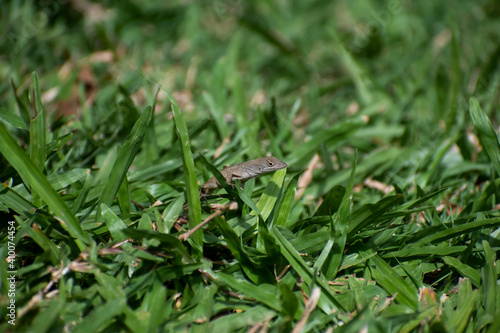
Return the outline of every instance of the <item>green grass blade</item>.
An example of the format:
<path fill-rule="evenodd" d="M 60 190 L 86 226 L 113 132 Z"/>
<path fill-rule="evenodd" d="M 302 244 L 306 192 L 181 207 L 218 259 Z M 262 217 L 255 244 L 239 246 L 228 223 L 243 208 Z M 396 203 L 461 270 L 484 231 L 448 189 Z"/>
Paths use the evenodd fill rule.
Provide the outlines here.
<path fill-rule="evenodd" d="M 17 144 L 3 126 L 0 125 L 0 140 L 2 143 L 0 146 L 0 151 L 7 160 L 16 170 L 22 178 L 25 183 L 35 191 L 40 194 L 41 198 L 61 220 L 61 224 L 73 238 L 75 238 L 80 249 L 84 248 L 86 243 L 83 231 L 75 216 L 66 204 L 54 189 L 40 169 L 29 159 L 21 148 Z"/>
<path fill-rule="evenodd" d="M 0 119 L 13 126 L 20 129 L 27 130 L 29 129 L 25 122 L 24 122 L 23 118 L 16 114 L 7 111 L 2 109 L 0 109 Z"/>
<path fill-rule="evenodd" d="M 43 231 L 38 228 L 31 228 L 27 230 L 29 235 L 44 251 L 48 253 L 51 261 L 53 265 L 57 265 L 60 260 L 60 251 L 54 243 Z"/>
<path fill-rule="evenodd" d="M 20 195 L 14 190 L 10 188 L 5 184 L 0 184 L 0 202 L 20 215 L 23 216 L 29 211 L 33 211 L 37 208 L 33 204 Z"/>
<path fill-rule="evenodd" d="M 121 231 L 127 228 L 126 224 L 115 214 L 113 213 L 109 207 L 104 204 L 101 204 L 102 216 L 103 216 L 111 236 L 115 242 L 119 242 L 124 240 L 128 237 Z"/>
<path fill-rule="evenodd" d="M 113 321 L 115 317 L 121 315 L 125 311 L 126 305 L 127 307 L 125 298 L 118 298 L 104 304 L 104 305 L 97 307 L 88 315 L 77 325 L 72 329 L 72 332 L 79 333 L 104 331 Z"/>
<path fill-rule="evenodd" d="M 107 181 L 103 191 L 99 200 L 99 204 L 104 204 L 109 207 L 111 206 L 116 195 L 127 173 L 130 166 L 139 150 L 143 140 L 143 138 L 149 126 L 152 116 L 152 109 L 149 105 L 144 111 L 133 127 L 125 142 L 121 148 L 112 167 L 112 172 L 110 172 L 108 181 Z M 100 217 L 100 206 L 98 206 L 97 219 Z"/>
<path fill-rule="evenodd" d="M 345 196 L 346 191 L 345 187 L 339 185 L 335 185 L 327 194 L 324 199 L 322 203 L 318 208 L 314 214 L 314 216 L 331 216 L 336 213 L 342 203 Z"/>
<path fill-rule="evenodd" d="M 481 279 L 481 275 L 479 272 L 468 265 L 463 263 L 459 260 L 453 257 L 445 256 L 441 259 L 449 266 L 460 273 L 463 276 L 469 278 L 471 282 L 475 287 L 479 288 L 480 286 Z"/>
<path fill-rule="evenodd" d="M 432 234 L 425 237 L 420 238 L 418 242 L 415 243 L 416 246 L 420 246 L 431 243 L 446 240 L 484 228 L 496 227 L 500 227 L 500 218 L 490 218 L 492 219 L 487 219 L 471 222 L 446 229 L 442 231 L 436 232 Z"/>
<path fill-rule="evenodd" d="M 50 328 L 54 321 L 59 317 L 61 312 L 63 309 L 65 303 L 63 297 L 57 297 L 49 302 L 48 306 L 45 311 L 39 312 L 36 316 L 33 321 L 33 327 L 36 327 L 38 332 L 42 333 L 47 332 L 51 332 Z"/>
<path fill-rule="evenodd" d="M 471 315 L 475 308 L 479 294 L 479 290 L 472 290 L 471 284 L 469 280 L 465 279 L 459 281 L 456 296 L 459 299 L 456 301 L 456 310 L 452 312 L 449 318 L 447 327 L 450 332 L 455 332 L 459 333 L 464 331 L 465 329 L 470 323 L 469 319 Z M 446 314 L 446 307 L 445 312 Z"/>
<path fill-rule="evenodd" d="M 316 278 L 313 271 L 300 256 L 293 246 L 290 243 L 281 233 L 275 225 L 271 230 L 271 234 L 275 237 L 280 245 L 280 249 L 282 254 L 286 259 L 308 286 L 312 287 L 313 282 L 319 286 L 322 292 L 319 303 L 320 307 L 325 311 L 330 311 L 333 309 L 344 309 L 341 303 L 337 300 L 335 295 L 330 288 L 327 283 L 320 278 Z"/>
<path fill-rule="evenodd" d="M 220 272 L 215 275 L 217 279 L 230 287 L 246 296 L 256 300 L 270 307 L 271 309 L 280 310 L 281 307 L 275 298 L 273 292 L 269 292 L 270 290 L 265 289 L 258 285 L 255 285 L 243 280 L 239 280 L 231 275 Z M 265 285 L 271 289 L 275 288 L 271 285 Z"/>
<path fill-rule="evenodd" d="M 397 292 L 396 298 L 399 302 L 413 309 L 416 309 L 418 304 L 418 294 L 416 290 L 409 285 L 406 281 L 402 279 L 394 269 L 381 258 L 378 256 L 373 256 L 369 262 L 375 265 L 372 269 L 372 275 L 376 282 L 391 295 L 396 294 Z"/>
<path fill-rule="evenodd" d="M 221 109 L 216 105 L 216 103 L 213 98 L 209 93 L 205 92 L 204 91 L 203 96 L 203 97 L 206 103 L 207 104 L 211 114 L 215 121 L 218 130 L 221 137 L 224 138 L 227 136 L 227 127 L 225 126 L 225 122 L 223 116 L 224 116 L 223 112 L 218 111 Z"/>
<path fill-rule="evenodd" d="M 383 258 L 392 258 L 405 259 L 428 258 L 431 256 L 435 256 L 437 257 L 463 253 L 462 252 L 468 247 L 464 246 L 430 246 L 420 247 L 410 246 L 401 250 L 389 252 L 380 256 Z"/>
<path fill-rule="evenodd" d="M 475 97 L 471 97 L 469 101 L 470 109 L 470 115 L 472 119 L 474 126 L 478 133 L 480 142 L 483 148 L 490 159 L 496 171 L 498 176 L 500 176 L 500 146 L 498 138 L 496 134 L 490 121 L 487 116 L 481 108 L 478 101 Z"/>
<path fill-rule="evenodd" d="M 280 201 L 276 211 L 277 216 L 276 216 L 274 224 L 288 227 L 294 221 L 289 221 L 289 217 L 294 205 L 296 187 L 300 173 L 299 175 L 294 176 L 287 186 L 287 187 Z"/>
<path fill-rule="evenodd" d="M 127 215 L 130 213 L 131 207 L 129 184 L 127 177 L 125 177 L 122 182 L 117 193 L 119 206 L 120 206 L 121 212 L 123 215 Z"/>
<path fill-rule="evenodd" d="M 212 332 L 228 332 L 235 331 L 239 329 L 245 330 L 249 325 L 256 325 L 262 322 L 263 318 L 268 318 L 272 319 L 276 316 L 276 312 L 263 305 L 259 305 L 248 308 L 244 311 L 239 311 L 223 316 L 217 318 L 212 321 Z"/>
<path fill-rule="evenodd" d="M 176 132 L 179 142 L 182 155 L 184 178 L 185 176 L 187 203 L 189 208 L 188 212 L 189 216 L 189 227 L 192 229 L 201 223 L 201 207 L 198 187 L 197 182 L 196 170 L 194 164 L 188 132 L 187 128 L 177 103 L 173 97 L 164 90 L 170 100 L 174 118 Z M 194 248 L 198 252 L 198 256 L 202 255 L 203 251 L 202 242 L 203 244 L 202 230 L 197 230 L 189 239 Z"/>
<path fill-rule="evenodd" d="M 367 124 L 367 120 L 363 117 L 358 117 L 346 120 L 331 127 L 317 131 L 311 139 L 301 145 L 288 156 L 287 163 L 293 165 L 306 159 L 314 154 L 324 144 L 328 144 L 332 145 L 345 139 Z"/>
<path fill-rule="evenodd" d="M 348 185 L 341 204 L 338 211 L 332 216 L 333 222 L 331 233 L 331 239 L 333 242 L 333 246 L 331 250 L 329 250 L 329 260 L 325 261 L 326 267 L 322 265 L 322 269 L 327 279 L 332 280 L 336 275 L 343 256 L 347 238 L 350 218 L 350 212 L 352 201 L 351 195 L 354 184 L 354 181 L 356 173 L 357 159 L 357 154 L 355 154 Z"/>
<path fill-rule="evenodd" d="M 257 203 L 256 206 L 262 217 L 265 222 L 275 206 L 275 204 L 281 191 L 286 173 L 287 172 L 287 168 L 278 170 L 274 173 L 263 194 Z M 251 215 L 257 214 L 258 213 L 252 210 Z"/>
<path fill-rule="evenodd" d="M 172 201 L 165 209 L 162 214 L 162 223 L 164 224 L 163 229 L 167 233 L 169 233 L 182 209 L 183 205 L 185 201 L 185 197 L 182 195 Z"/>
<path fill-rule="evenodd" d="M 239 262 L 242 269 L 250 280 L 256 284 L 263 283 L 271 283 L 275 280 L 271 272 L 265 267 L 260 266 L 253 261 L 243 247 L 241 241 L 237 235 L 225 220 L 221 218 L 216 218 L 217 224 L 228 246 L 232 253 Z"/>
<path fill-rule="evenodd" d="M 482 240 L 482 244 L 484 251 L 485 260 L 485 264 L 481 271 L 482 281 L 481 291 L 485 312 L 491 315 L 491 316 L 495 316 L 496 308 L 496 301 L 497 303 L 496 295 L 498 291 L 497 278 L 496 258 L 496 254 L 492 250 L 489 244 L 486 240 Z"/>
<path fill-rule="evenodd" d="M 92 185 L 92 179 L 93 179 L 91 175 L 90 170 L 88 170 L 86 176 L 83 186 L 80 191 L 76 199 L 72 208 L 73 213 L 78 213 L 85 202 Z"/>
<path fill-rule="evenodd" d="M 46 154 L 46 118 L 41 101 L 41 95 L 38 77 L 35 71 L 32 74 L 30 88 L 30 102 L 31 106 L 30 113 L 30 157 L 33 162 L 42 172 L 45 170 Z M 42 203 L 40 196 L 36 191 L 32 189 L 32 198 L 34 205 L 40 207 Z"/>

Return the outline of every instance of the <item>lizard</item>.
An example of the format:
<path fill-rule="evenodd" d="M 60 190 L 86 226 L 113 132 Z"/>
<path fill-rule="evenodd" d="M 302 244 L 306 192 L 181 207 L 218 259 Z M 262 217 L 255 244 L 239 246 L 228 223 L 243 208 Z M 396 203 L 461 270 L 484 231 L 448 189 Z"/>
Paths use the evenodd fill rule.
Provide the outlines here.
<path fill-rule="evenodd" d="M 286 163 L 273 156 L 269 156 L 253 160 L 248 161 L 230 166 L 225 166 L 220 172 L 228 184 L 232 184 L 231 180 L 241 180 L 243 183 L 253 178 L 273 172 L 287 167 Z M 215 177 L 211 177 L 208 181 L 203 184 L 201 190 L 204 194 L 209 194 L 215 190 L 222 187 L 218 182 Z"/>

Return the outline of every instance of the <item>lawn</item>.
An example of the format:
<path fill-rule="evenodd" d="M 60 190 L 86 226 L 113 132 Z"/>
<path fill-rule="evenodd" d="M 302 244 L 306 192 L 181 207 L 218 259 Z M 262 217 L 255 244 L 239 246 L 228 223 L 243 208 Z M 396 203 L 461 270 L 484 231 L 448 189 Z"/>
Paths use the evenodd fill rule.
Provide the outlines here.
<path fill-rule="evenodd" d="M 500 6 L 495 0 L 449 2 L 411 1 L 244 1 L 240 0 L 190 1 L 47 1 L 7 2 L 0 13 L 0 182 L 0 316 L 0 332 L 493 332 L 500 332 Z M 287 163 L 287 168 L 241 183 L 239 179 L 207 196 L 199 194 L 201 186 L 213 175 L 220 180 L 223 167 L 271 155 Z"/>

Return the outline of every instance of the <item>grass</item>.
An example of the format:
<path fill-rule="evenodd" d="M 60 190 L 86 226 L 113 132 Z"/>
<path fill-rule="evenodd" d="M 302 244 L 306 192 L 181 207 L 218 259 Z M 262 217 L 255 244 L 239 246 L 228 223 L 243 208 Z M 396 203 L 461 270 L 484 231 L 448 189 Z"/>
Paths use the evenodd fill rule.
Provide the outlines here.
<path fill-rule="evenodd" d="M 500 13 L 494 0 L 464 1 L 457 4 L 392 1 L 273 3 L 218 0 L 212 3 L 109 1 L 102 3 L 56 1 L 11 3 L 1 12 L 0 95 L 0 167 L 1 261 L 0 331 L 11 332 L 265 332 L 496 332 L 500 329 L 499 242 L 500 147 L 499 143 Z M 288 163 L 288 168 L 248 182 L 243 189 L 227 187 L 201 201 L 198 188 L 218 169 L 270 154 Z M 15 319 L 9 317 L 11 300 L 15 300 Z M 204 222 L 203 228 L 189 236 L 185 233 Z M 220 203 L 219 210 L 208 207 Z"/>

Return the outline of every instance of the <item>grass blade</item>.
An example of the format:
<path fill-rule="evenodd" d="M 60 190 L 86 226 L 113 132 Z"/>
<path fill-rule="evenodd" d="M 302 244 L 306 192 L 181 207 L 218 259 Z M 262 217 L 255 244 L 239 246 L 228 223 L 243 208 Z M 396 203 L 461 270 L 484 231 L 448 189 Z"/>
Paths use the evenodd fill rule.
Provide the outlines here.
<path fill-rule="evenodd" d="M 34 164 L 43 172 L 45 168 L 46 154 L 46 118 L 41 101 L 41 95 L 38 77 L 35 71 L 33 72 L 31 77 L 30 92 L 29 96 L 31 105 L 30 114 L 30 157 Z M 43 204 L 37 191 L 32 189 L 32 199 L 34 204 L 39 207 Z"/>
<path fill-rule="evenodd" d="M 125 142 L 121 148 L 115 161 L 112 168 L 113 171 L 109 173 L 109 178 L 106 184 L 99 200 L 100 204 L 104 204 L 109 207 L 111 206 L 116 195 L 128 171 L 128 170 L 140 148 L 144 136 L 152 118 L 152 109 L 149 105 L 144 111 L 133 127 Z M 97 213 L 97 220 L 99 220 L 101 213 L 99 204 Z"/>
<path fill-rule="evenodd" d="M 280 245 L 281 253 L 295 270 L 299 276 L 301 276 L 305 283 L 311 288 L 314 281 L 321 289 L 322 292 L 319 303 L 318 303 L 323 310 L 328 313 L 333 309 L 345 309 L 340 302 L 336 299 L 335 295 L 329 287 L 327 283 L 320 278 L 316 278 L 312 270 L 300 256 L 294 248 L 275 226 L 271 230 L 270 234 L 274 235 Z"/>
<path fill-rule="evenodd" d="M 170 100 L 173 113 L 176 131 L 182 153 L 183 169 L 185 180 L 189 219 L 189 227 L 192 229 L 201 223 L 201 207 L 196 174 L 187 127 L 182 116 L 181 112 L 175 99 L 168 94 L 168 92 L 164 90 Z M 203 241 L 202 234 L 202 230 L 197 230 L 189 239 L 194 248 L 198 252 L 198 256 L 202 256 L 203 250 L 202 245 Z"/>
<path fill-rule="evenodd" d="M 476 270 L 471 267 L 470 266 L 463 263 L 459 260 L 453 257 L 446 256 L 442 258 L 444 259 L 443 260 L 447 265 L 451 267 L 457 271 L 463 276 L 469 278 L 473 285 L 478 288 L 480 287 L 481 278 L 481 274 Z"/>
<path fill-rule="evenodd" d="M 86 241 L 83 231 L 76 217 L 66 204 L 54 189 L 40 169 L 29 159 L 21 148 L 17 144 L 3 126 L 0 125 L 0 140 L 2 143 L 0 146 L 0 151 L 7 160 L 16 170 L 26 184 L 39 194 L 41 198 L 61 220 L 61 224 L 76 241 L 80 249 L 84 249 Z"/>
<path fill-rule="evenodd" d="M 403 280 L 393 268 L 381 258 L 378 256 L 372 256 L 369 261 L 375 266 L 372 269 L 372 275 L 376 282 L 385 289 L 388 293 L 392 295 L 397 293 L 396 298 L 399 302 L 413 309 L 416 309 L 418 304 L 418 294 L 407 282 Z"/>
<path fill-rule="evenodd" d="M 469 101 L 470 109 L 470 115 L 472 119 L 474 126 L 478 133 L 480 142 L 483 148 L 490 159 L 496 171 L 498 176 L 500 176 L 500 146 L 498 138 L 496 134 L 490 121 L 487 116 L 481 108 L 478 101 L 475 97 L 471 97 Z"/>

